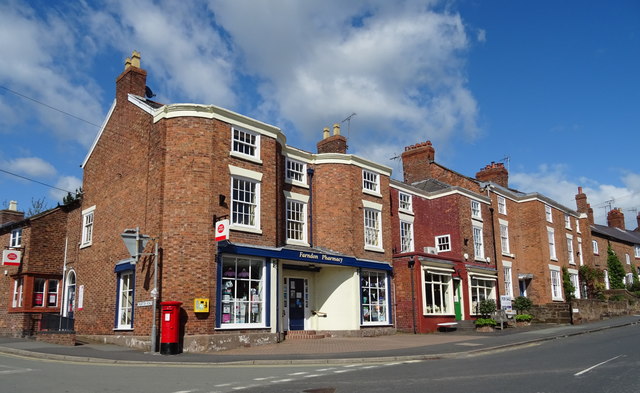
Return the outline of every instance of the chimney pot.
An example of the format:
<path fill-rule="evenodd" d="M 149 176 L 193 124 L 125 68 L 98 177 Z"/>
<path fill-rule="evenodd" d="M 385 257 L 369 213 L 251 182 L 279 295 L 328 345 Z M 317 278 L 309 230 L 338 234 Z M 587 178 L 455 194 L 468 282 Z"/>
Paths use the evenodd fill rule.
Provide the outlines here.
<path fill-rule="evenodd" d="M 17 201 L 13 200 L 9 202 L 9 205 L 8 210 L 14 211 L 18 211 L 18 206 Z"/>
<path fill-rule="evenodd" d="M 333 126 L 333 135 L 340 135 L 340 125 L 337 123 L 336 122 Z"/>
<path fill-rule="evenodd" d="M 323 139 L 325 139 L 329 137 L 330 136 L 330 132 L 328 127 L 325 127 L 323 130 Z"/>

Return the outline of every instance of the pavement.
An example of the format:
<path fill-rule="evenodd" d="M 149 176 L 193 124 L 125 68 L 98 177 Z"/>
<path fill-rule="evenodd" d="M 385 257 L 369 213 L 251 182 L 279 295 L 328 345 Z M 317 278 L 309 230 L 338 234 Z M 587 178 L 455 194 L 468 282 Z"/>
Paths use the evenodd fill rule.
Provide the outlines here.
<path fill-rule="evenodd" d="M 563 338 L 631 325 L 640 325 L 640 315 L 628 315 L 577 325 L 549 324 L 534 324 L 529 327 L 508 328 L 488 333 L 481 333 L 473 331 L 455 331 L 426 334 L 414 334 L 400 333 L 390 336 L 366 337 L 346 337 L 299 340 L 286 340 L 281 343 L 250 347 L 212 353 L 182 353 L 175 355 L 162 355 L 109 344 L 86 344 L 67 346 L 41 342 L 25 338 L 0 337 L 0 353 L 62 361 L 121 364 L 196 365 L 243 365 L 308 364 L 424 360 L 468 356 L 493 351 L 505 350 Z"/>

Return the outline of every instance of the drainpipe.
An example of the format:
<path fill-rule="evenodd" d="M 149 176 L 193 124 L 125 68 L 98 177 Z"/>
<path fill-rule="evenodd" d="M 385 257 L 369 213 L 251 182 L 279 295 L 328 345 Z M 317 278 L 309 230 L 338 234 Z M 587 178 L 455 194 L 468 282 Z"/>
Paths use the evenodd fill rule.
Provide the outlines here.
<path fill-rule="evenodd" d="M 411 286 L 412 306 L 413 328 L 413 334 L 417 334 L 416 320 L 415 301 L 416 303 L 415 295 L 414 272 L 414 267 L 415 263 L 414 256 L 411 256 L 409 261 L 408 262 L 408 267 L 410 268 L 411 280 Z"/>
<path fill-rule="evenodd" d="M 309 211 L 308 215 L 309 229 L 309 243 L 310 247 L 313 247 L 313 182 L 314 168 L 307 168 L 307 174 L 309 178 Z"/>

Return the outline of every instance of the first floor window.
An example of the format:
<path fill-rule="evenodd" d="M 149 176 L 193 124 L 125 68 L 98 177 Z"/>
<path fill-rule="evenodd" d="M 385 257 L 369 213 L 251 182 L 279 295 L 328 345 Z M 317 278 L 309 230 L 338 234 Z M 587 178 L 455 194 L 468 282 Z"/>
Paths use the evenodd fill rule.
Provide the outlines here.
<path fill-rule="evenodd" d="M 567 242 L 568 258 L 568 262 L 571 264 L 575 264 L 575 261 L 573 247 L 573 239 L 569 237 L 567 237 Z"/>
<path fill-rule="evenodd" d="M 10 244 L 9 246 L 13 248 L 21 247 L 22 243 L 22 228 L 18 228 L 11 231 L 10 238 Z"/>
<path fill-rule="evenodd" d="M 259 194 L 259 183 L 246 179 L 232 177 L 232 199 L 231 216 L 232 220 L 231 224 L 234 224 L 251 227 L 257 227 L 257 217 Z"/>
<path fill-rule="evenodd" d="M 510 254 L 509 234 L 508 229 L 508 225 L 500 223 L 500 233 L 501 245 L 502 253 L 505 254 Z"/>
<path fill-rule="evenodd" d="M 551 270 L 551 284 L 552 296 L 552 300 L 563 300 L 561 282 L 562 284 L 561 276 L 561 272 L 558 270 Z"/>
<path fill-rule="evenodd" d="M 118 276 L 117 323 L 116 328 L 123 329 L 128 329 L 132 328 L 133 312 L 134 286 L 134 274 L 132 270 L 120 272 Z"/>
<path fill-rule="evenodd" d="M 93 229 L 94 221 L 94 216 L 95 206 L 90 207 L 90 208 L 83 210 L 82 214 L 83 216 L 83 224 L 82 233 L 81 246 L 87 246 L 92 244 Z"/>
<path fill-rule="evenodd" d="M 640 245 L 635 245 L 634 252 L 634 254 L 636 258 L 640 258 Z"/>
<path fill-rule="evenodd" d="M 483 237 L 482 228 L 477 226 L 473 226 L 474 253 L 476 259 L 484 259 L 484 254 Z"/>
<path fill-rule="evenodd" d="M 592 244 L 593 252 L 596 256 L 597 255 L 599 254 L 599 250 L 597 241 L 596 240 L 592 240 Z"/>
<path fill-rule="evenodd" d="M 495 279 L 485 279 L 476 277 L 472 277 L 471 280 L 471 314 L 479 314 L 479 310 L 480 302 L 490 299 L 496 301 L 495 286 Z"/>
<path fill-rule="evenodd" d="M 361 271 L 361 300 L 362 320 L 363 324 L 389 324 L 388 307 L 387 276 L 385 272 L 371 271 Z"/>
<path fill-rule="evenodd" d="M 14 308 L 18 308 L 22 307 L 23 303 L 23 279 L 22 277 L 14 280 L 14 287 L 12 301 L 12 307 Z"/>
<path fill-rule="evenodd" d="M 438 236 L 434 239 L 436 239 L 436 245 L 438 252 L 444 252 L 451 251 L 451 246 L 450 235 L 445 235 L 441 236 Z"/>
<path fill-rule="evenodd" d="M 369 246 L 378 248 L 382 248 L 381 230 L 380 215 L 380 211 L 374 209 L 368 208 L 364 208 L 364 222 L 365 242 L 365 246 Z"/>
<path fill-rule="evenodd" d="M 401 252 L 409 252 L 413 251 L 413 228 L 412 223 L 404 221 L 400 221 L 401 243 Z"/>
<path fill-rule="evenodd" d="M 253 325 L 264 326 L 265 322 L 264 308 L 265 304 L 265 263 L 263 259 L 235 256 L 225 256 L 222 260 L 222 277 L 220 321 L 222 327 L 234 327 L 238 325 Z"/>
<path fill-rule="evenodd" d="M 306 241 L 306 204 L 302 202 L 293 200 L 287 200 L 287 219 L 286 223 L 287 227 L 287 239 L 289 240 Z"/>
<path fill-rule="evenodd" d="M 452 277 L 450 273 L 441 273 L 433 271 L 425 270 L 423 275 L 424 289 L 423 304 L 424 314 L 453 314 L 453 300 Z"/>
<path fill-rule="evenodd" d="M 555 244 L 555 240 L 554 231 L 552 228 L 548 228 L 548 241 L 549 247 L 550 259 L 557 259 Z"/>

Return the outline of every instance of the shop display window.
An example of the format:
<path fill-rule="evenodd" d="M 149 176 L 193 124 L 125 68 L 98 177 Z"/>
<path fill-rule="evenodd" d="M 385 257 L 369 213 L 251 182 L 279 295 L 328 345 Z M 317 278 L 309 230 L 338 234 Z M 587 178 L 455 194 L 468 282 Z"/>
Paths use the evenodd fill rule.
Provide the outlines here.
<path fill-rule="evenodd" d="M 264 287 L 265 265 L 264 260 L 239 257 L 223 257 L 222 268 L 221 307 L 221 327 L 230 327 L 250 325 L 264 326 Z"/>
<path fill-rule="evenodd" d="M 362 319 L 363 325 L 372 324 L 389 324 L 388 311 L 388 305 L 387 276 L 385 272 L 365 271 L 361 271 L 361 299 Z"/>

